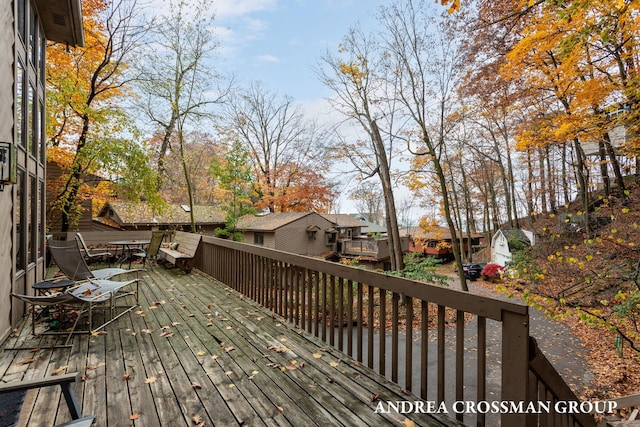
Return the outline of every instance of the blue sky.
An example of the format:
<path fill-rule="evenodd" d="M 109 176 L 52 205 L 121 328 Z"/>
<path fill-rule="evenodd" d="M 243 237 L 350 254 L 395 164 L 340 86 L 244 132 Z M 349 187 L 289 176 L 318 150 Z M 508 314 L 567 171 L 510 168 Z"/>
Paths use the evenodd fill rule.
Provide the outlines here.
<path fill-rule="evenodd" d="M 308 104 L 328 95 L 313 69 L 319 58 L 328 49 L 334 53 L 350 26 L 359 23 L 365 28 L 371 26 L 374 20 L 373 15 L 380 1 L 351 0 L 214 0 L 217 31 L 221 44 L 222 71 L 234 73 L 242 86 L 248 86 L 252 81 L 261 80 L 267 88 L 282 95 L 287 94 L 300 103 Z"/>

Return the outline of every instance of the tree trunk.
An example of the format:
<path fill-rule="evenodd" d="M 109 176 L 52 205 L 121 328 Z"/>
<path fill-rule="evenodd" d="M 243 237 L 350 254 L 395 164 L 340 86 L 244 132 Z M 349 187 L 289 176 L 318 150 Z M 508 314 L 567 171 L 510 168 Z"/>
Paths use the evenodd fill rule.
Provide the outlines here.
<path fill-rule="evenodd" d="M 404 268 L 402 247 L 397 218 L 389 165 L 383 140 L 379 129 L 375 120 L 370 120 L 371 130 L 371 136 L 375 149 L 379 166 L 379 174 L 381 181 L 387 216 L 387 227 L 391 266 L 392 270 L 400 270 Z"/>

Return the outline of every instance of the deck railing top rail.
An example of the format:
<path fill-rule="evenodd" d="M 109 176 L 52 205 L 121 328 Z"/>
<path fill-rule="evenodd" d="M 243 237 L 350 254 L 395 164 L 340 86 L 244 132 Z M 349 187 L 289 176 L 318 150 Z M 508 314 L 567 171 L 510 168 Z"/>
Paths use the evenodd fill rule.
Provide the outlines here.
<path fill-rule="evenodd" d="M 500 300 L 495 298 L 477 295 L 447 287 L 417 281 L 333 262 L 326 261 L 318 258 L 294 254 L 254 245 L 231 241 L 214 237 L 203 236 L 203 243 L 211 243 L 221 247 L 256 255 L 322 272 L 348 280 L 373 286 L 405 296 L 434 303 L 440 305 L 453 308 L 493 320 L 502 321 L 504 312 L 506 311 L 521 315 L 528 315 L 528 306 L 520 303 Z"/>

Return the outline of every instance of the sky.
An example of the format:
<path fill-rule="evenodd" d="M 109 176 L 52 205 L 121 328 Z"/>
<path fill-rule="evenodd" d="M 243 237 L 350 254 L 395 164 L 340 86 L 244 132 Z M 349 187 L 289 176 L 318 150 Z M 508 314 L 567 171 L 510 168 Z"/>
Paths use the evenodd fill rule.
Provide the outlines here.
<path fill-rule="evenodd" d="M 329 95 L 313 70 L 321 56 L 328 50 L 335 52 L 342 38 L 351 26 L 358 23 L 366 27 L 373 25 L 373 16 L 378 2 L 369 0 L 214 0 L 216 32 L 221 42 L 220 54 L 223 67 L 233 71 L 244 86 L 260 79 L 267 88 L 280 94 L 286 94 L 303 104 L 313 103 Z"/>
<path fill-rule="evenodd" d="M 261 81 L 266 89 L 282 96 L 288 95 L 303 109 L 310 118 L 329 123 L 343 118 L 330 108 L 326 99 L 331 94 L 321 82 L 316 71 L 321 56 L 328 52 L 335 53 L 344 36 L 352 26 L 358 25 L 364 30 L 375 29 L 375 12 L 384 0 L 213 0 L 215 33 L 220 43 L 217 55 L 216 69 L 224 74 L 233 74 L 238 86 L 247 87 L 257 81 Z M 347 198 L 346 194 L 354 183 L 353 176 L 342 189 L 342 194 L 337 203 L 341 213 L 356 213 L 355 203 Z M 408 190 L 400 187 L 397 198 L 409 198 Z"/>

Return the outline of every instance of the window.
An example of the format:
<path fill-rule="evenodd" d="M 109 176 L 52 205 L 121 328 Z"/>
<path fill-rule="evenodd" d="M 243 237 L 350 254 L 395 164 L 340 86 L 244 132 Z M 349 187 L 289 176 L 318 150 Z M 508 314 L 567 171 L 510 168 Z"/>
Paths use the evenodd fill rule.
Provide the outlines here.
<path fill-rule="evenodd" d="M 17 202 L 15 212 L 16 245 L 16 268 L 18 271 L 26 269 L 25 243 L 25 220 L 24 216 L 26 213 L 26 196 L 27 192 L 26 185 L 26 173 L 24 169 L 20 168 L 18 170 L 18 179 L 16 185 L 16 198 Z"/>
<path fill-rule="evenodd" d="M 330 245 L 336 242 L 337 240 L 337 233 L 335 232 L 327 232 L 325 235 L 327 245 Z"/>
<path fill-rule="evenodd" d="M 28 232 L 27 243 L 28 263 L 32 263 L 36 261 L 37 257 L 38 235 L 36 231 L 38 229 L 37 220 L 38 215 L 37 178 L 31 174 L 29 178 L 28 203 L 28 207 L 29 211 L 27 216 L 28 224 L 27 228 Z"/>
<path fill-rule="evenodd" d="M 38 193 L 38 197 L 39 205 L 37 222 L 38 226 L 37 229 L 39 243 L 38 248 L 38 256 L 39 258 L 44 256 L 44 250 L 45 246 L 44 235 L 45 209 L 46 209 L 45 202 L 45 184 L 43 180 L 39 181 Z"/>
<path fill-rule="evenodd" d="M 25 23 L 25 9 L 26 5 L 25 1 L 18 0 L 17 5 L 18 6 L 17 19 L 18 34 L 24 44 L 26 34 L 25 33 L 26 28 Z"/>
<path fill-rule="evenodd" d="M 24 67 L 19 60 L 17 66 L 16 93 L 16 99 L 15 103 L 16 109 L 16 138 L 17 144 L 23 147 L 26 145 L 25 135 L 23 127 L 24 119 L 24 88 L 25 72 Z"/>
<path fill-rule="evenodd" d="M 261 245 L 265 244 L 264 243 L 264 233 L 254 233 L 254 244 Z"/>
<path fill-rule="evenodd" d="M 27 120 L 26 124 L 27 126 L 27 144 L 28 150 L 31 154 L 35 154 L 36 150 L 35 131 L 36 121 L 36 103 L 34 98 L 35 96 L 35 90 L 32 83 L 29 81 L 28 90 Z"/>

